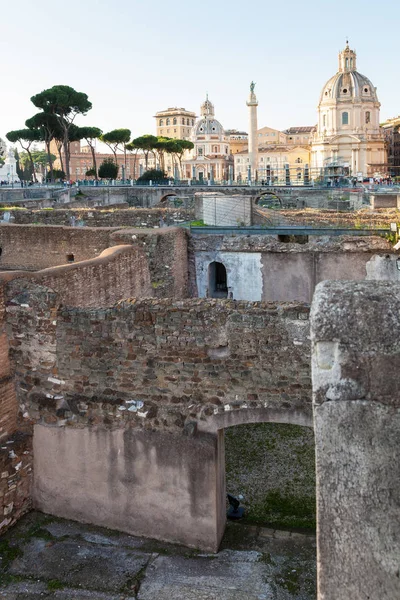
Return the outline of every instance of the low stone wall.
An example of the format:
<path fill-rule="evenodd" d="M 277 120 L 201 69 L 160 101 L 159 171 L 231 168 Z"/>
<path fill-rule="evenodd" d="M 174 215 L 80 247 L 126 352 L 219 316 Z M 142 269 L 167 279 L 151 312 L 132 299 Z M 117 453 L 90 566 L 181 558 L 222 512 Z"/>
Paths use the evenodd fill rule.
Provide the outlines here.
<path fill-rule="evenodd" d="M 147 209 L 125 208 L 118 208 L 106 210 L 79 208 L 72 207 L 68 208 L 54 208 L 42 210 L 11 210 L 5 210 L 10 216 L 14 224 L 64 225 L 68 227 L 74 225 L 93 227 L 141 227 L 150 228 L 176 224 L 185 221 L 191 221 L 194 217 L 194 210 L 183 208 L 155 208 Z"/>
<path fill-rule="evenodd" d="M 391 600 L 399 595 L 400 523 L 399 514 L 400 480 L 399 474 L 400 456 L 399 438 L 400 434 L 400 285 L 393 282 L 326 282 L 317 287 L 312 308 L 313 396 L 316 449 L 318 536 L 318 599 L 335 600 L 339 598 Z"/>

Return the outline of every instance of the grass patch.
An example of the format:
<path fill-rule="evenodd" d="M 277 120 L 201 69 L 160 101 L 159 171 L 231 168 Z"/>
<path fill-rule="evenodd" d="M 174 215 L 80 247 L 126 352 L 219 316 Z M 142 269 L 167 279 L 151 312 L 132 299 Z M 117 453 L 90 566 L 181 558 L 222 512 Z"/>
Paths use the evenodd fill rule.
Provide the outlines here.
<path fill-rule="evenodd" d="M 52 580 L 47 581 L 47 586 L 48 590 L 53 591 L 62 589 L 66 586 L 62 582 L 56 579 L 52 579 Z"/>
<path fill-rule="evenodd" d="M 1 569 L 4 570 L 8 569 L 12 561 L 17 558 L 20 558 L 23 554 L 22 550 L 17 546 L 11 546 L 8 540 L 0 540 L 0 554 L 1 562 L 0 560 Z"/>
<path fill-rule="evenodd" d="M 203 220 L 193 220 L 195 221 L 192 221 L 188 224 L 192 227 L 201 227 L 206 226 Z"/>

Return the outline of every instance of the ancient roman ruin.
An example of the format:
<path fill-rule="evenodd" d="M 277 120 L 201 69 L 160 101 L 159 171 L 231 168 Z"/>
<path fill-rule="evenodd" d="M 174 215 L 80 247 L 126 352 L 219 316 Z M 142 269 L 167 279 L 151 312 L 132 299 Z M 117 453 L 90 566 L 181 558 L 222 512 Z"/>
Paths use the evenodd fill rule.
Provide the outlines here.
<path fill-rule="evenodd" d="M 399 396 L 396 385 L 399 359 L 400 308 L 397 257 L 391 243 L 382 236 L 350 234 L 280 233 L 283 224 L 257 234 L 201 233 L 178 226 L 194 205 L 164 206 L 157 190 L 153 208 L 120 208 L 65 205 L 11 209 L 0 227 L 1 268 L 0 407 L 2 531 L 6 530 L 33 506 L 45 512 L 138 535 L 176 542 L 216 553 L 226 522 L 224 430 L 235 425 L 260 422 L 290 423 L 314 428 L 316 444 L 318 571 L 318 599 L 395 599 L 399 589 Z M 251 216 L 263 225 L 255 198 L 251 199 Z"/>

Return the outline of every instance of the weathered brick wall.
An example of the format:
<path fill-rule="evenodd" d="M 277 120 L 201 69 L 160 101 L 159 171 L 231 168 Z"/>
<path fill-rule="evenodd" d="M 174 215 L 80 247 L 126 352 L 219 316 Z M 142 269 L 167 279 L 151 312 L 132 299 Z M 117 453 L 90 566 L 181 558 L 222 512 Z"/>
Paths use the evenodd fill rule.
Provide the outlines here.
<path fill-rule="evenodd" d="M 30 508 L 31 501 L 30 497 L 32 466 L 32 437 L 30 433 L 16 433 L 18 407 L 14 381 L 9 358 L 9 346 L 5 326 L 5 305 L 4 288 L 3 284 L 0 288 L 0 533 L 13 524 Z M 20 339 L 24 334 L 20 332 Z"/>
<path fill-rule="evenodd" d="M 32 435 L 29 433 L 20 433 L 15 434 L 2 443 L 0 450 L 0 534 L 4 532 L 7 528 L 11 526 L 24 514 L 31 508 L 32 466 L 33 461 L 32 452 Z"/>
<path fill-rule="evenodd" d="M 239 409 L 271 408 L 286 411 L 310 411 L 310 355 L 308 339 L 308 308 L 299 304 L 280 305 L 210 300 L 139 300 L 125 301 L 109 309 L 57 309 L 57 297 L 41 286 L 26 286 L 23 298 L 15 296 L 8 314 L 13 363 L 17 365 L 16 374 L 19 402 L 24 408 L 26 419 L 49 424 L 77 426 L 136 427 L 151 429 L 178 430 L 212 416 Z M 18 337 L 23 330 L 24 338 Z"/>
<path fill-rule="evenodd" d="M 79 228 L 55 226 L 51 227 L 30 225 L 5 225 L 0 226 L 0 246 L 1 250 L 0 263 L 0 269 L 5 270 L 37 270 L 68 263 L 68 255 L 73 255 L 75 262 L 95 257 L 108 247 L 113 245 L 110 241 L 110 236 L 115 229 L 109 228 Z"/>
<path fill-rule="evenodd" d="M 167 228 L 153 230 L 101 228 L 82 228 L 6 226 L 0 229 L 0 240 L 3 232 L 3 252 L 0 263 L 6 270 L 12 269 L 19 270 L 19 274 L 12 274 L 13 278 L 27 277 L 26 271 L 34 265 L 40 270 L 31 274 L 31 278 L 59 292 L 64 304 L 75 306 L 108 306 L 125 297 L 160 297 L 183 298 L 188 297 L 188 258 L 187 245 L 188 235 L 185 229 Z M 74 254 L 74 264 L 66 264 L 67 254 Z M 5 273 L 3 279 L 12 276 Z M 40 250 L 43 241 L 44 249 Z"/>
<path fill-rule="evenodd" d="M 25 286 L 36 283 L 47 287 L 57 292 L 59 296 L 59 302 L 65 305 L 85 307 L 95 306 L 109 306 L 126 297 L 151 297 L 155 295 L 151 282 L 150 272 L 146 255 L 140 246 L 116 246 L 106 250 L 97 258 L 75 264 L 65 265 L 31 273 L 23 272 L 2 275 L 3 280 L 15 281 L 11 289 L 18 295 L 22 292 Z"/>
<path fill-rule="evenodd" d="M 89 227 L 159 227 L 162 222 L 167 225 L 173 225 L 182 221 L 193 220 L 195 210 L 183 208 L 162 208 L 140 209 L 132 208 L 98 209 L 76 208 L 72 208 L 36 210 L 9 210 L 15 224 L 27 224 L 56 225 L 70 226 L 73 221 L 80 222 Z"/>

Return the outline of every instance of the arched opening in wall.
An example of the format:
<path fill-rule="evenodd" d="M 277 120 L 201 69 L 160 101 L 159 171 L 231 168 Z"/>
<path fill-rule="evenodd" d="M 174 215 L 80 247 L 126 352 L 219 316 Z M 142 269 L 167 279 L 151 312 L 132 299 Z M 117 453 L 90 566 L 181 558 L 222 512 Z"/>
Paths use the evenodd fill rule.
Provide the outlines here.
<path fill-rule="evenodd" d="M 316 520 L 315 446 L 313 429 L 309 427 L 285 423 L 254 423 L 225 428 L 225 462 L 226 492 L 241 499 L 241 504 L 244 509 L 244 516 L 241 522 L 277 529 L 298 529 L 314 532 Z"/>
<path fill-rule="evenodd" d="M 0 258 L 2 254 L 2 248 L 0 248 Z"/>
<path fill-rule="evenodd" d="M 227 298 L 228 294 L 228 290 L 227 273 L 226 269 L 223 263 L 214 261 L 215 262 L 210 263 L 208 269 L 208 285 L 209 297 L 216 298 Z"/>
<path fill-rule="evenodd" d="M 178 205 L 174 203 L 180 200 L 177 198 L 177 194 L 173 192 L 165 194 L 162 198 L 161 197 L 160 204 L 165 207 L 170 206 L 176 206 Z"/>
<path fill-rule="evenodd" d="M 75 260 L 74 254 L 70 253 L 71 254 L 67 254 L 66 257 L 67 262 L 70 263 L 74 262 Z"/>
<path fill-rule="evenodd" d="M 267 192 L 262 194 L 255 200 L 255 204 L 261 208 L 274 209 L 278 209 L 282 208 L 282 202 L 280 198 L 273 192 Z"/>

